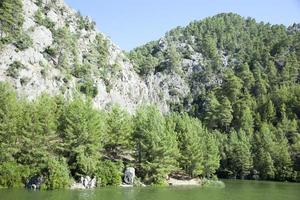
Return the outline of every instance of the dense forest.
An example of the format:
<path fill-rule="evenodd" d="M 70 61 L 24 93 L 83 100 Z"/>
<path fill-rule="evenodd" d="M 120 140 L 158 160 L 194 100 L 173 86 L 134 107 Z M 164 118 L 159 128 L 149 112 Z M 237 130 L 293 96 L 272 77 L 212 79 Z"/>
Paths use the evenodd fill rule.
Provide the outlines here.
<path fill-rule="evenodd" d="M 257 174 L 261 179 L 276 180 L 299 180 L 300 160 L 300 137 L 299 133 L 300 101 L 300 78 L 299 74 L 300 64 L 300 27 L 298 23 L 287 28 L 283 25 L 274 25 L 262 23 L 258 23 L 252 18 L 245 19 L 236 14 L 228 13 L 193 22 L 186 27 L 179 27 L 168 32 L 163 39 L 151 42 L 130 52 L 129 55 L 134 62 L 136 71 L 145 78 L 157 73 L 172 74 L 177 74 L 189 83 L 191 90 L 189 96 L 181 98 L 181 102 L 171 105 L 174 113 L 185 113 L 200 120 L 208 130 L 218 136 L 220 157 L 220 166 L 217 171 L 219 177 L 232 177 L 245 178 Z M 192 74 L 182 65 L 187 60 L 192 60 L 198 64 Z"/>
<path fill-rule="evenodd" d="M 139 108 L 135 115 L 131 115 L 117 106 L 113 106 L 110 112 L 95 110 L 90 101 L 77 98 L 72 101 L 65 101 L 63 97 L 51 97 L 46 94 L 31 102 L 16 98 L 16 94 L 8 84 L 0 83 L 0 120 L 0 159 L 0 185 L 4 187 L 18 187 L 23 186 L 28 178 L 37 174 L 42 175 L 47 179 L 43 188 L 54 189 L 68 187 L 72 178 L 77 179 L 84 175 L 88 175 L 97 177 L 101 186 L 112 185 L 117 185 L 121 184 L 122 171 L 125 166 L 135 166 L 138 176 L 146 183 L 164 184 L 167 174 L 181 170 L 193 177 L 199 176 L 212 177 L 218 168 L 220 159 L 218 133 L 209 132 L 198 119 L 190 117 L 186 114 L 171 114 L 164 116 L 153 106 L 147 106 Z M 231 138 L 232 142 L 238 142 L 236 138 Z"/>
<path fill-rule="evenodd" d="M 179 27 L 172 30 L 161 40 L 151 42 L 128 53 L 137 73 L 145 80 L 150 76 L 159 73 L 179 76 L 188 83 L 191 92 L 187 96 L 179 97 L 179 102 L 170 102 L 170 112 L 163 113 L 154 105 L 140 106 L 133 115 L 115 104 L 109 110 L 100 110 L 93 107 L 92 99 L 97 93 L 92 84 L 83 85 L 80 90 L 85 96 L 78 94 L 72 99 L 44 94 L 32 101 L 18 96 L 12 86 L 4 82 L 0 82 L 0 187 L 23 187 L 31 176 L 40 175 L 45 176 L 44 189 L 68 188 L 72 181 L 86 175 L 98 177 L 98 186 L 117 185 L 121 183 L 124 169 L 131 166 L 135 168 L 139 178 L 146 184 L 164 184 L 168 176 L 179 172 L 191 176 L 211 179 L 220 178 L 240 178 L 285 181 L 300 181 L 300 83 L 299 69 L 300 65 L 300 27 L 297 23 L 289 27 L 260 23 L 250 18 L 245 19 L 238 15 L 230 13 L 216 16 L 193 22 L 186 27 Z M 21 49 L 31 44 L 30 39 L 19 29 L 24 19 L 18 14 L 22 7 L 19 1 L 4 0 L 0 2 L 1 45 L 12 43 Z M 96 57 L 95 65 L 102 65 L 106 54 L 102 39 L 98 37 L 99 49 L 94 52 Z M 74 70 L 75 75 L 81 76 L 89 65 L 67 66 Z M 196 63 L 191 73 L 182 63 L 191 60 Z M 20 64 L 15 62 L 10 72 L 13 77 Z M 177 96 L 177 90 L 170 90 L 171 95 Z M 48 22 L 40 21 L 46 26 L 50 26 Z M 47 49 L 48 54 L 55 50 Z"/>

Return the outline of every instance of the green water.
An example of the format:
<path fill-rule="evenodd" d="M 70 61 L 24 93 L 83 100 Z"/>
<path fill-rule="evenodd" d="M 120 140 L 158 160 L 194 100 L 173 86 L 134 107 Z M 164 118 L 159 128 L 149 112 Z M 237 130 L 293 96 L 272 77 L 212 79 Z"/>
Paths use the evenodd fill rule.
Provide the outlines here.
<path fill-rule="evenodd" d="M 157 187 L 135 188 L 106 188 L 91 190 L 79 191 L 62 190 L 64 191 L 48 191 L 36 192 L 24 190 L 14 190 L 0 189 L 0 199 L 7 200 L 83 200 L 157 200 L 268 200 L 300 200 L 300 184 L 292 183 L 262 182 L 248 181 L 224 181 L 227 187 L 223 188 L 210 188 L 188 187 Z"/>

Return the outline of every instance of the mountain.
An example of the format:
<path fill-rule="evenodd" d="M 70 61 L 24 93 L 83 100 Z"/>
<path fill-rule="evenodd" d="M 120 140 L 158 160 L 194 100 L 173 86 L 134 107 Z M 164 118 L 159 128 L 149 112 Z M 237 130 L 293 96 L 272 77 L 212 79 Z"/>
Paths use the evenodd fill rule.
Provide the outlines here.
<path fill-rule="evenodd" d="M 148 100 L 148 89 L 145 84 L 134 71 L 131 63 L 121 50 L 106 36 L 95 30 L 95 23 L 88 18 L 82 16 L 77 12 L 68 7 L 62 0 L 55 1 L 45 0 L 21 0 L 20 11 L 18 22 L 12 22 L 19 25 L 18 30 L 7 31 L 3 28 L 1 32 L 2 38 L 2 42 L 0 54 L 0 80 L 9 82 L 15 87 L 19 95 L 27 97 L 29 99 L 33 99 L 45 92 L 52 95 L 59 94 L 63 94 L 66 98 L 70 98 L 78 93 L 82 93 L 92 98 L 96 107 L 102 108 L 111 103 L 117 103 L 129 110 L 133 110 L 137 105 Z M 4 4 L 2 11 L 4 16 L 6 11 L 8 16 L 10 11 L 6 9 Z M 18 7 L 13 4 L 12 12 L 15 12 Z"/>
<path fill-rule="evenodd" d="M 24 184 L 33 174 L 46 176 L 46 188 L 53 189 L 68 187 L 71 179 L 79 180 L 83 176 L 94 176 L 101 180 L 101 185 L 120 185 L 122 173 L 126 165 L 135 167 L 138 175 L 145 184 L 164 184 L 167 176 L 196 177 L 207 177 L 242 178 L 287 181 L 300 181 L 300 74 L 300 25 L 296 23 L 289 27 L 258 22 L 251 18 L 245 18 L 233 13 L 225 13 L 192 22 L 187 27 L 177 27 L 158 40 L 150 42 L 129 52 L 124 52 L 107 37 L 96 29 L 93 21 L 68 7 L 62 0 L 1 0 L 0 5 L 0 181 L 0 187 L 17 187 Z"/>
<path fill-rule="evenodd" d="M 289 84 L 298 84 L 299 80 L 300 41 L 299 24 L 295 24 L 287 28 L 282 25 L 275 25 L 260 23 L 251 18 L 246 19 L 236 14 L 230 13 L 225 13 L 190 23 L 187 27 L 179 27 L 172 30 L 159 40 L 150 42 L 144 46 L 138 47 L 129 53 L 129 57 L 133 60 L 135 71 L 148 83 L 156 84 L 161 86 L 157 93 L 169 94 L 170 96 L 177 97 L 177 100 L 171 102 L 171 110 L 182 110 L 191 111 L 198 115 L 201 111 L 205 98 L 209 93 L 223 90 L 222 95 L 231 98 L 225 92 L 227 79 L 236 79 L 236 83 L 239 83 L 237 90 L 241 90 L 244 93 L 248 93 L 256 97 L 263 93 L 268 93 L 278 86 Z M 232 90 L 235 88 L 227 88 Z M 163 98 L 168 95 L 163 95 Z"/>

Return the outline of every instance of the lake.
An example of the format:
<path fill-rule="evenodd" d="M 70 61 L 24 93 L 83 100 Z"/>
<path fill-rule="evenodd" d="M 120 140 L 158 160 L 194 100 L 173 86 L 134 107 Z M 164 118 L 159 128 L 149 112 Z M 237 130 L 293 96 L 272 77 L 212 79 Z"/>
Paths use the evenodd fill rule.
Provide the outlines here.
<path fill-rule="evenodd" d="M 210 188 L 188 187 L 157 187 L 135 188 L 103 188 L 92 190 L 73 191 L 69 190 L 49 191 L 36 192 L 24 190 L 14 190 L 0 189 L 0 199 L 7 200 L 84 200 L 151 200 L 268 200 L 266 199 L 275 200 L 300 200 L 300 183 L 285 183 L 275 182 L 255 181 L 225 180 L 226 188 Z"/>

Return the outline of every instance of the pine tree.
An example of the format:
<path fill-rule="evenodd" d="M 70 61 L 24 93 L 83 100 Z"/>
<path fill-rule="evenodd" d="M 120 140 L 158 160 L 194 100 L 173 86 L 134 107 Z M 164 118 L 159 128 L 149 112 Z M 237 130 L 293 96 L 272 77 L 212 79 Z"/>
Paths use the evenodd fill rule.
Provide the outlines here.
<path fill-rule="evenodd" d="M 222 97 L 220 101 L 220 105 L 218 109 L 218 120 L 220 124 L 220 127 L 223 127 L 223 130 L 227 131 L 232 121 L 233 117 L 232 112 L 233 114 L 233 110 L 231 104 L 231 103 L 227 97 Z"/>
<path fill-rule="evenodd" d="M 119 106 L 113 106 L 110 112 L 108 113 L 106 121 L 107 129 L 106 133 L 105 146 L 104 146 L 106 153 L 108 156 L 116 159 L 120 159 L 121 157 L 120 156 L 125 153 L 129 153 L 130 147 L 130 143 L 133 130 L 133 127 L 132 120 L 128 113 L 120 108 Z"/>
<path fill-rule="evenodd" d="M 231 102 L 235 102 L 240 94 L 241 93 L 242 85 L 242 80 L 236 76 L 232 70 L 227 70 L 225 73 L 222 87 L 224 95 L 226 95 L 229 99 Z"/>
<path fill-rule="evenodd" d="M 206 130 L 202 126 L 201 122 L 195 118 L 191 118 L 186 114 L 177 117 L 176 124 L 176 130 L 179 146 L 180 154 L 180 158 L 179 162 L 182 169 L 188 174 L 192 177 L 202 175 L 204 171 L 204 154 L 206 153 L 205 138 Z M 211 172 L 209 168 L 211 166 L 207 166 L 207 175 Z"/>
<path fill-rule="evenodd" d="M 21 115 L 20 110 L 20 106 L 19 106 L 17 101 L 16 100 L 16 95 L 12 88 L 7 84 L 5 83 L 0 83 L 0 139 L 0 163 L 4 161 L 5 161 L 13 160 L 13 156 L 18 150 L 17 144 L 18 142 L 18 131 L 19 133 L 18 124 L 18 120 Z"/>
<path fill-rule="evenodd" d="M 253 162 L 251 154 L 251 147 L 250 140 L 244 131 L 240 130 L 238 134 L 236 131 L 231 131 L 228 139 L 230 140 L 228 142 L 229 146 L 228 159 L 230 164 L 229 167 L 235 176 L 237 176 L 242 179 L 250 173 L 251 168 L 252 170 Z"/>
<path fill-rule="evenodd" d="M 248 64 L 246 63 L 243 64 L 239 66 L 238 66 L 237 70 L 237 74 L 239 78 L 243 81 L 243 88 L 247 90 L 247 91 L 251 91 L 252 88 L 254 84 L 254 78 L 252 72 L 251 72 Z"/>
<path fill-rule="evenodd" d="M 59 128 L 60 130 L 60 136 L 62 140 L 62 144 L 61 149 L 63 154 L 67 159 L 71 171 L 73 176 L 77 177 L 81 175 L 91 175 L 95 173 L 96 167 L 100 159 L 102 147 L 103 138 L 105 131 L 104 117 L 103 113 L 99 112 L 92 108 L 91 102 L 80 100 L 82 99 L 76 99 L 67 105 L 62 116 L 60 120 L 61 123 Z"/>
<path fill-rule="evenodd" d="M 216 170 L 220 167 L 220 155 L 217 138 L 216 137 L 215 135 L 206 131 L 205 140 L 205 146 L 206 150 L 204 154 L 204 167 L 203 174 L 208 178 L 215 174 Z"/>
<path fill-rule="evenodd" d="M 138 170 L 140 175 L 146 182 L 150 182 L 159 184 L 163 183 L 167 175 L 175 169 L 177 163 L 176 159 L 178 155 L 178 151 L 176 137 L 174 130 L 170 130 L 166 127 L 166 123 L 164 118 L 157 109 L 151 106 L 141 107 L 136 113 L 134 119 L 135 130 L 134 131 L 133 136 L 136 147 L 136 154 L 135 156 L 138 163 Z"/>
<path fill-rule="evenodd" d="M 218 111 L 220 107 L 220 104 L 214 93 L 211 93 L 207 95 L 204 105 L 204 118 L 203 116 L 204 121 L 206 124 L 208 128 L 212 129 L 217 127 L 218 121 L 218 115 L 219 115 Z"/>

